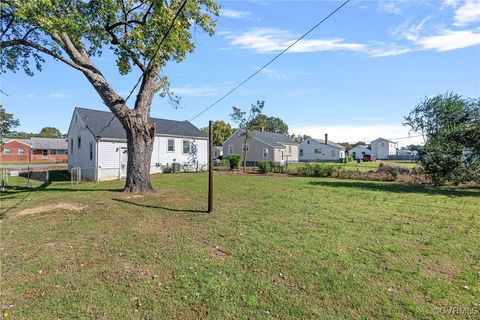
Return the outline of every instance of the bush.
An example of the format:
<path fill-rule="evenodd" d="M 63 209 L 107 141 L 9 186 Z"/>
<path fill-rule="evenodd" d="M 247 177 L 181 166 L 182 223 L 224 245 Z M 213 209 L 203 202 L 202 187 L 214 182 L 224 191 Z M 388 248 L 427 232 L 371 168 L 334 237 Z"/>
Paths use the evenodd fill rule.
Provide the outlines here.
<path fill-rule="evenodd" d="M 242 158 L 241 155 L 237 154 L 231 154 L 227 156 L 227 158 L 229 165 L 230 169 L 238 169 Z"/>
<path fill-rule="evenodd" d="M 340 167 L 339 166 L 321 163 L 306 163 L 298 166 L 298 174 L 303 176 L 322 177 L 329 177 L 333 175 L 339 171 Z"/>
<path fill-rule="evenodd" d="M 264 161 L 260 161 L 257 166 L 258 166 L 259 171 L 264 174 L 272 171 L 272 163 L 271 161 L 263 160 Z"/>
<path fill-rule="evenodd" d="M 353 162 L 354 160 L 354 159 L 352 155 L 348 155 L 347 158 L 347 162 Z"/>

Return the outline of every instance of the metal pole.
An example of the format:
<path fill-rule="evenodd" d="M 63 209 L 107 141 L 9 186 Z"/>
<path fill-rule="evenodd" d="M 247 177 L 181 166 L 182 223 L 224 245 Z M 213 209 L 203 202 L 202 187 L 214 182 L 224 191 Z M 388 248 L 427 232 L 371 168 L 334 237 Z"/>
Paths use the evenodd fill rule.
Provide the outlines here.
<path fill-rule="evenodd" d="M 213 141 L 213 121 L 209 120 L 209 150 L 208 154 L 209 160 L 208 158 L 209 168 L 209 177 L 208 196 L 208 213 L 212 213 L 213 211 L 213 148 L 214 150 Z"/>

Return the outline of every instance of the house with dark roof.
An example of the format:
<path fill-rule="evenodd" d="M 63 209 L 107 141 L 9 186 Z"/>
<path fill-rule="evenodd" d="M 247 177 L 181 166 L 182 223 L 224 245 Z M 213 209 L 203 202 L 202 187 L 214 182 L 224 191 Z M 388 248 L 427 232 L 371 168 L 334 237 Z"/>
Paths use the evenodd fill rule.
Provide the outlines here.
<path fill-rule="evenodd" d="M 313 138 L 305 140 L 299 145 L 299 160 L 303 162 L 322 161 L 340 161 L 346 157 L 345 152 L 345 147 L 332 141 L 328 139 L 328 134 L 325 134 L 325 139 L 322 140 Z"/>
<path fill-rule="evenodd" d="M 62 162 L 67 160 L 67 144 L 66 139 L 33 137 L 28 139 L 2 139 L 2 149 L 0 155 L 0 162 Z"/>
<path fill-rule="evenodd" d="M 245 145 L 245 137 L 242 130 L 238 129 L 223 143 L 223 153 L 224 157 L 230 154 L 239 154 L 243 155 L 245 148 L 247 152 L 247 165 L 252 166 L 263 160 L 273 161 L 278 163 L 293 162 L 298 162 L 298 145 L 289 137 L 281 134 L 263 131 L 253 130 L 251 136 Z"/>
<path fill-rule="evenodd" d="M 121 179 L 126 177 L 128 159 L 126 133 L 120 121 L 110 112 L 81 108 L 76 107 L 73 113 L 68 132 L 68 167 L 71 172 L 74 167 L 76 172 L 80 171 L 82 179 L 94 181 Z M 155 122 L 156 134 L 151 160 L 151 173 L 161 173 L 164 168 L 176 163 L 181 164 L 181 170 L 187 171 L 204 170 L 208 164 L 208 137 L 190 122 L 151 118 L 151 122 Z"/>

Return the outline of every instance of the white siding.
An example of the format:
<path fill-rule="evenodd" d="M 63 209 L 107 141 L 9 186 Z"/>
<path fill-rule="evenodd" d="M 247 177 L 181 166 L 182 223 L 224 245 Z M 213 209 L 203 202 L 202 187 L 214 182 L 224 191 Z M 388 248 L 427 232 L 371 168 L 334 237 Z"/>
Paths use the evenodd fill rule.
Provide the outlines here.
<path fill-rule="evenodd" d="M 122 149 L 127 147 L 126 142 L 121 142 L 99 141 L 98 144 L 98 181 L 103 181 L 119 179 L 120 177 L 120 157 Z"/>
<path fill-rule="evenodd" d="M 86 127 L 81 117 L 74 112 L 67 136 L 68 138 L 68 168 L 69 172 L 73 167 L 81 167 L 82 179 L 91 180 L 95 180 L 96 152 L 96 142 L 93 135 Z M 91 142 L 93 145 L 93 156 L 90 160 L 89 145 Z M 81 137 L 81 146 L 79 150 L 78 146 L 78 138 Z M 73 151 L 71 142 L 73 138 Z"/>
<path fill-rule="evenodd" d="M 345 158 L 345 149 L 339 149 L 335 147 L 309 139 L 302 142 L 299 146 L 299 160 L 302 161 L 336 161 L 340 159 Z M 315 149 L 321 152 L 319 153 L 315 153 Z"/>
<path fill-rule="evenodd" d="M 387 140 L 381 139 L 377 139 L 379 140 L 372 141 L 371 145 L 372 153 L 377 159 L 382 160 L 387 160 L 389 155 L 395 155 L 396 153 L 396 144 Z"/>
<path fill-rule="evenodd" d="M 372 151 L 368 148 L 365 146 L 358 146 L 354 148 L 353 148 L 348 151 L 350 156 L 351 155 L 354 156 L 355 159 L 360 159 L 360 161 L 363 157 L 363 155 L 368 155 L 372 154 Z M 355 153 L 355 157 L 354 155 Z"/>

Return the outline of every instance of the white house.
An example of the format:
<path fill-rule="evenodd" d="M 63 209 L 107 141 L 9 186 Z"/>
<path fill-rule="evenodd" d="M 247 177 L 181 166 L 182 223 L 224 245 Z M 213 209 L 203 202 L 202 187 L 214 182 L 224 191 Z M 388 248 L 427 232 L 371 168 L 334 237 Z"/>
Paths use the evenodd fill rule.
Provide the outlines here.
<path fill-rule="evenodd" d="M 125 130 L 117 118 L 109 112 L 80 108 L 75 108 L 68 131 L 68 168 L 70 172 L 73 167 L 80 167 L 82 179 L 94 181 L 100 181 L 120 179 L 126 177 L 128 155 Z M 169 166 L 173 163 L 180 163 L 182 170 L 198 170 L 205 169 L 208 165 L 208 139 L 199 129 L 189 122 L 151 118 L 156 127 L 156 135 L 151 160 L 151 173 L 162 173 L 162 167 Z"/>
<path fill-rule="evenodd" d="M 345 148 L 343 146 L 328 140 L 328 136 L 329 135 L 325 134 L 325 140 L 315 139 L 311 138 L 303 141 L 299 146 L 299 161 L 307 162 L 310 161 L 337 161 L 345 158 Z"/>
<path fill-rule="evenodd" d="M 381 138 L 377 138 L 377 139 L 371 142 L 371 147 L 372 153 L 377 159 L 382 160 L 388 160 L 390 155 L 396 155 L 396 143 L 387 139 Z"/>
<path fill-rule="evenodd" d="M 352 156 L 353 158 L 357 160 L 358 159 L 362 160 L 363 156 L 366 155 L 371 155 L 372 153 L 371 149 L 367 146 L 363 145 L 360 145 L 348 150 L 348 154 Z"/>

